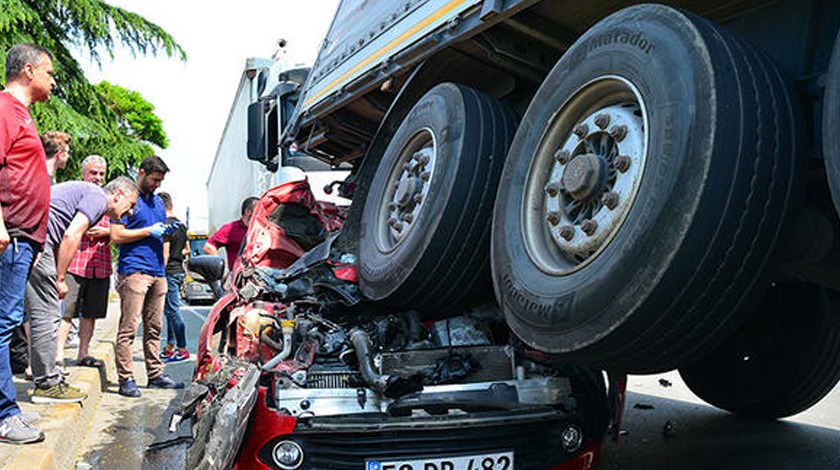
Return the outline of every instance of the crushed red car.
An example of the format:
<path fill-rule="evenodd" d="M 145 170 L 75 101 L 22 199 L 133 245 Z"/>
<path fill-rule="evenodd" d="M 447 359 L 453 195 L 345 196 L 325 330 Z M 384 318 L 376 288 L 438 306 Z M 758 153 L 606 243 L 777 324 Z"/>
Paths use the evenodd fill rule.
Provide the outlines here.
<path fill-rule="evenodd" d="M 559 364 L 519 343 L 509 331 L 497 306 L 488 304 L 439 316 L 443 319 L 430 320 L 411 310 L 391 310 L 364 299 L 357 286 L 354 253 L 343 253 L 333 245 L 343 225 L 344 209 L 314 200 L 306 180 L 281 185 L 265 193 L 256 208 L 239 261 L 226 279 L 226 289 L 214 306 L 201 332 L 194 382 L 186 390 L 170 425 L 171 432 L 188 422 L 194 439 L 188 449 L 187 468 L 426 470 L 589 469 L 597 463 L 601 440 L 616 412 L 614 387 L 602 372 L 571 364 Z M 221 279 L 221 264 L 207 262 L 203 276 Z"/>

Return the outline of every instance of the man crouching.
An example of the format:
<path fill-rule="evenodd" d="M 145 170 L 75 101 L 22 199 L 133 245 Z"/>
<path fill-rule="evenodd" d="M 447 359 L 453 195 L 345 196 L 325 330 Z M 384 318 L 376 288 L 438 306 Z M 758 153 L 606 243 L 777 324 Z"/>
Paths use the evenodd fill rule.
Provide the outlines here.
<path fill-rule="evenodd" d="M 30 322 L 31 363 L 35 388 L 32 397 L 32 403 L 70 402 L 80 402 L 88 395 L 66 383 L 56 365 L 57 334 L 61 318 L 59 302 L 68 292 L 66 281 L 67 270 L 85 232 L 106 214 L 114 220 L 131 213 L 137 201 L 138 191 L 134 181 L 126 177 L 118 177 L 103 188 L 91 183 L 74 181 L 53 185 L 51 192 L 47 236 L 43 253 L 33 268 L 27 284 L 25 296 L 25 310 Z"/>

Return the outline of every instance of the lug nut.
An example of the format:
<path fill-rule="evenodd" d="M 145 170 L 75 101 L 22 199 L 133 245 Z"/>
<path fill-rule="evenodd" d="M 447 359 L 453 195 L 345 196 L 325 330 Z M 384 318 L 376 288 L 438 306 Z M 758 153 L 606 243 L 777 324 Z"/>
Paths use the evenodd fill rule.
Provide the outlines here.
<path fill-rule="evenodd" d="M 579 139 L 583 140 L 588 134 L 589 132 L 588 127 L 589 126 L 584 123 L 579 125 L 575 128 L 573 132 Z"/>
<path fill-rule="evenodd" d="M 610 121 L 610 115 L 606 114 L 601 114 L 597 116 L 596 116 L 594 120 L 595 124 L 601 129 L 603 130 L 604 129 L 609 125 Z"/>
<path fill-rule="evenodd" d="M 559 233 L 561 237 L 568 241 L 571 241 L 574 236 L 575 232 L 575 228 L 573 226 L 567 225 L 561 228 Z"/>
<path fill-rule="evenodd" d="M 430 158 L 427 154 L 423 153 L 424 154 L 421 154 L 417 160 L 421 165 L 425 165 L 429 163 L 430 159 Z"/>
<path fill-rule="evenodd" d="M 559 185 L 555 182 L 550 182 L 552 183 L 548 183 L 545 187 L 545 190 L 550 197 L 556 197 L 559 191 Z"/>
<path fill-rule="evenodd" d="M 419 176 L 421 180 L 425 181 L 429 181 L 431 175 L 430 172 L 426 171 L 423 171 Z"/>
<path fill-rule="evenodd" d="M 411 213 L 406 213 L 401 216 L 401 219 L 409 224 L 413 222 L 414 218 L 413 214 Z"/>
<path fill-rule="evenodd" d="M 393 227 L 397 232 L 401 232 L 403 229 L 403 224 L 400 222 L 396 222 L 393 226 Z"/>
<path fill-rule="evenodd" d="M 614 209 L 617 205 L 619 200 L 619 196 L 616 192 L 612 191 L 603 195 L 602 199 L 602 203 L 610 210 Z"/>
<path fill-rule="evenodd" d="M 617 142 L 621 142 L 626 136 L 628 131 L 627 126 L 623 125 L 618 125 L 620 126 L 615 126 L 610 129 L 610 133 Z"/>
<path fill-rule="evenodd" d="M 580 226 L 583 232 L 590 236 L 597 230 L 598 225 L 596 221 L 589 219 L 582 221 Z"/>
<path fill-rule="evenodd" d="M 419 204 L 421 203 L 423 198 L 422 194 L 417 193 L 413 198 L 415 204 Z"/>
<path fill-rule="evenodd" d="M 547 214 L 546 218 L 549 223 L 553 226 L 554 226 L 558 225 L 561 219 L 561 215 L 557 212 L 551 212 Z"/>
<path fill-rule="evenodd" d="M 620 156 L 615 159 L 613 163 L 615 167 L 619 172 L 623 173 L 627 171 L 630 167 L 631 161 L 630 157 L 626 156 Z"/>
<path fill-rule="evenodd" d="M 398 223 L 398 219 L 394 217 L 392 217 L 388 219 L 387 224 L 392 227 L 393 227 Z"/>
<path fill-rule="evenodd" d="M 569 161 L 570 157 L 570 152 L 566 150 L 560 149 L 559 149 L 555 152 L 554 157 L 555 161 L 556 161 L 561 164 L 564 165 Z"/>
<path fill-rule="evenodd" d="M 396 202 L 390 202 L 387 206 L 390 211 L 394 211 L 396 210 L 398 206 Z"/>

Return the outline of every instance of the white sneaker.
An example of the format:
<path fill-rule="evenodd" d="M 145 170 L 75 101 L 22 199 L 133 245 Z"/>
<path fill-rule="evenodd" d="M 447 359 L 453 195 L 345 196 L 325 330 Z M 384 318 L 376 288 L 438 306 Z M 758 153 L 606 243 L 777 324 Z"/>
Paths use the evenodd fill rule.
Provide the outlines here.
<path fill-rule="evenodd" d="M 41 415 L 37 412 L 30 412 L 22 411 L 20 416 L 22 420 L 31 426 L 37 423 L 41 420 Z"/>
<path fill-rule="evenodd" d="M 23 420 L 20 414 L 5 418 L 0 424 L 0 442 L 15 444 L 22 444 L 38 442 L 44 440 L 45 436 L 43 432 L 31 426 L 30 424 Z"/>

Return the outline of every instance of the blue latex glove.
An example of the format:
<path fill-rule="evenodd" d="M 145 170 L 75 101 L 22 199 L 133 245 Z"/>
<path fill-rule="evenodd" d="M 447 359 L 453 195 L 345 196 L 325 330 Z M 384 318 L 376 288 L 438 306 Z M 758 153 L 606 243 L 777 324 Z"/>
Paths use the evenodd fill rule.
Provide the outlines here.
<path fill-rule="evenodd" d="M 150 229 L 151 235 L 157 238 L 161 238 L 164 234 L 165 229 L 165 225 L 163 223 L 159 222 L 149 227 Z"/>
<path fill-rule="evenodd" d="M 181 221 L 176 221 L 166 226 L 163 233 L 163 236 L 168 236 L 170 235 L 180 228 L 185 226 L 184 223 L 180 222 Z"/>

